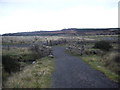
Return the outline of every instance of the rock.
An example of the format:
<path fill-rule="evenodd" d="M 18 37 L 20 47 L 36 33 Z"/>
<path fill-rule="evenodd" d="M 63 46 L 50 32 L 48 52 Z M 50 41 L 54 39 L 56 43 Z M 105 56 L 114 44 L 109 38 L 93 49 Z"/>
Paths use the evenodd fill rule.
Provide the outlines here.
<path fill-rule="evenodd" d="M 53 58 L 54 56 L 53 55 L 49 55 L 49 57 Z"/>
<path fill-rule="evenodd" d="M 32 64 L 35 64 L 37 62 L 33 61 Z"/>

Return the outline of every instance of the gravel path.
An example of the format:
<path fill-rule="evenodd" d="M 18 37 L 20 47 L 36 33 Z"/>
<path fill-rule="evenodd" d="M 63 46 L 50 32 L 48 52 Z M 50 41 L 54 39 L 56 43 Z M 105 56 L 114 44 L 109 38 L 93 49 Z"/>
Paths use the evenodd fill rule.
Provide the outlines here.
<path fill-rule="evenodd" d="M 111 81 L 107 78 L 100 72 L 93 69 L 87 64 L 85 63 L 79 58 L 75 56 L 72 56 L 64 52 L 65 48 L 65 47 L 64 47 L 57 46 L 53 47 L 53 53 L 55 57 L 56 61 L 55 64 L 56 62 L 56 67 L 55 67 L 56 69 L 54 73 L 53 74 L 52 79 L 53 77 L 53 82 L 52 87 L 55 88 L 113 88 L 117 87 L 117 83 L 116 85 L 115 83 Z"/>

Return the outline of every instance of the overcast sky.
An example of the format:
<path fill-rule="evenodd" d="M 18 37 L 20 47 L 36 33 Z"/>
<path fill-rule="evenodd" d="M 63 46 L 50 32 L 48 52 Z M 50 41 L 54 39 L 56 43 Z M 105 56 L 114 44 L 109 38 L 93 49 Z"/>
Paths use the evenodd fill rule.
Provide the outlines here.
<path fill-rule="evenodd" d="M 59 30 L 65 28 L 114 28 L 118 27 L 118 1 L 120 0 L 0 0 L 0 34 L 6 33 L 21 32 L 31 31 L 48 30 Z"/>

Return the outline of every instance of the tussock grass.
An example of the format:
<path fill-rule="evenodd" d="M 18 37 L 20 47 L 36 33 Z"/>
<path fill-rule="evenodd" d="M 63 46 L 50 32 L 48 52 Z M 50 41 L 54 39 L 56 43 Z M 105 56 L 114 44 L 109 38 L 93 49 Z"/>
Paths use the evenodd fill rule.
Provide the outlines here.
<path fill-rule="evenodd" d="M 111 70 L 112 71 L 116 72 L 116 73 L 120 72 L 120 53 L 116 51 L 112 52 L 107 53 L 105 56 L 104 56 L 102 61 L 105 62 L 105 66 Z"/>
<path fill-rule="evenodd" d="M 51 75 L 54 70 L 54 62 L 53 58 L 48 57 L 44 57 L 46 58 L 38 59 L 36 63 L 28 66 L 27 67 L 26 66 L 24 70 L 18 73 L 13 74 L 11 77 L 9 77 L 5 85 L 5 88 L 50 88 L 51 86 Z"/>
<path fill-rule="evenodd" d="M 29 63 L 22 62 L 18 62 L 21 60 L 22 61 L 27 60 L 25 61 L 29 60 L 34 59 L 32 56 L 32 52 L 27 48 L 10 48 L 10 50 L 4 49 L 2 51 L 2 73 L 3 87 L 5 83 L 5 82 L 10 75 L 12 74 L 10 73 L 16 72 L 22 70 L 22 68 L 28 64 Z"/>

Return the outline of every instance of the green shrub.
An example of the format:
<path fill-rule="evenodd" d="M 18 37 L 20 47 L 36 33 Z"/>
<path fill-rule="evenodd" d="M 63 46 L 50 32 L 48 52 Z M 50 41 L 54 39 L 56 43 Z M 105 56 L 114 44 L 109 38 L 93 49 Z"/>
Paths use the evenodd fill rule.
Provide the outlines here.
<path fill-rule="evenodd" d="M 13 58 L 11 57 L 13 56 L 7 55 L 3 55 L 2 58 L 2 63 L 5 71 L 9 73 L 18 71 L 20 69 L 20 65 L 19 62 L 16 62 L 18 61 Z"/>
<path fill-rule="evenodd" d="M 49 55 L 52 54 L 52 50 L 51 47 L 43 45 L 35 44 L 32 46 L 31 46 L 30 50 L 31 49 L 33 53 L 33 57 L 36 59 L 38 59 Z"/>
<path fill-rule="evenodd" d="M 85 56 L 86 55 L 97 55 L 101 56 L 104 55 L 104 52 L 98 49 L 93 50 L 87 49 L 84 51 Z"/>
<path fill-rule="evenodd" d="M 19 88 L 17 89 L 22 88 L 50 88 L 52 85 L 51 81 L 52 79 L 52 74 L 54 70 L 54 59 L 49 57 L 43 57 L 45 58 L 38 59 L 36 63 L 34 64 L 29 65 L 24 68 L 23 71 L 16 73 L 12 74 L 12 75 L 10 78 L 9 76 L 7 80 L 4 84 L 4 88 Z"/>
<path fill-rule="evenodd" d="M 110 43 L 111 42 L 105 41 L 99 41 L 95 43 L 94 48 L 100 49 L 104 51 L 109 51 L 112 47 Z"/>

